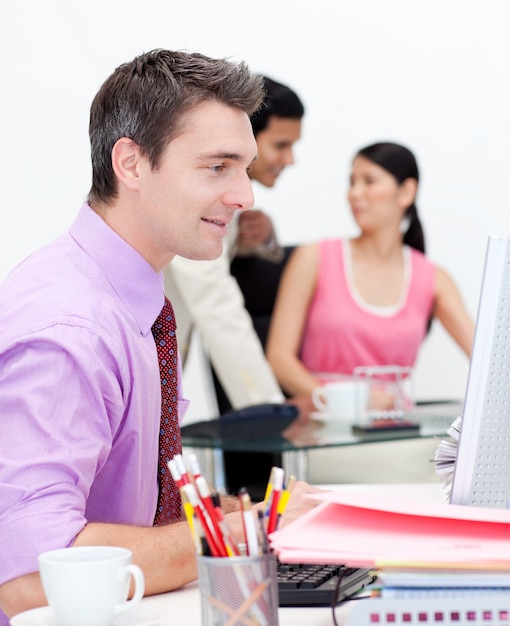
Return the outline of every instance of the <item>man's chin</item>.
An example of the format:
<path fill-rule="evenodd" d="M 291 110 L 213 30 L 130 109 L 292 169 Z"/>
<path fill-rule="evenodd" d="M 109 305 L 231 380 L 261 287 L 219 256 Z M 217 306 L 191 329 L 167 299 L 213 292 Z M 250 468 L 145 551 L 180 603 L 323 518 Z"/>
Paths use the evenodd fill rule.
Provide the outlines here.
<path fill-rule="evenodd" d="M 268 188 L 272 188 L 275 184 L 276 183 L 277 177 L 268 177 L 258 180 L 259 183 Z"/>
<path fill-rule="evenodd" d="M 210 247 L 192 251 L 190 253 L 181 255 L 182 256 L 191 260 L 204 261 L 210 261 L 214 260 L 218 258 L 222 255 L 223 251 L 223 241 L 218 247 L 209 246 Z"/>

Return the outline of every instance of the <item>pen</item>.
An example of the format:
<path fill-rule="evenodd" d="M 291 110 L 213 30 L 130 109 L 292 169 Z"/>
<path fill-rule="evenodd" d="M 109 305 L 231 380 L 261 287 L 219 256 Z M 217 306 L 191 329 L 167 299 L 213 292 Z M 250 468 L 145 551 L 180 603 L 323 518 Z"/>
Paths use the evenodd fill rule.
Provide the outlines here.
<path fill-rule="evenodd" d="M 167 462 L 168 469 L 169 469 L 172 477 L 178 488 L 180 489 L 186 484 L 176 462 L 175 457 Z"/>
<path fill-rule="evenodd" d="M 241 488 L 239 492 L 239 497 L 241 505 L 243 526 L 247 552 L 248 556 L 259 555 L 259 550 L 255 521 L 251 507 L 251 500 L 246 488 Z"/>
<path fill-rule="evenodd" d="M 196 539 L 194 524 L 194 511 L 187 495 L 183 488 L 186 483 L 185 482 L 179 470 L 175 459 L 170 459 L 167 463 L 168 468 L 174 481 L 178 488 L 180 493 L 184 512 L 194 538 Z"/>
<path fill-rule="evenodd" d="M 175 462 L 184 484 L 188 484 L 190 481 L 189 476 L 184 463 L 183 458 L 181 454 L 177 454 L 172 458 Z"/>
<path fill-rule="evenodd" d="M 259 509 L 257 512 L 257 516 L 259 535 L 259 544 L 262 550 L 262 554 L 266 554 L 269 552 L 269 548 L 267 536 L 265 527 L 264 522 L 264 515 L 263 511 Z"/>
<path fill-rule="evenodd" d="M 260 581 L 255 589 L 250 595 L 235 611 L 229 618 L 225 623 L 224 621 L 225 626 L 234 626 L 239 623 L 239 619 L 243 616 L 249 607 L 252 606 L 257 607 L 257 601 L 267 588 L 269 584 L 270 578 Z"/>
<path fill-rule="evenodd" d="M 212 530 L 208 523 L 202 510 L 199 498 L 195 488 L 191 483 L 187 483 L 183 488 L 189 500 L 193 507 L 194 512 L 203 529 L 207 543 L 211 552 L 212 556 L 220 556 L 220 551 Z"/>
<path fill-rule="evenodd" d="M 191 472 L 195 480 L 199 477 L 201 476 L 201 472 L 197 456 L 193 453 L 191 453 L 188 457 L 189 465 L 190 463 Z"/>
<path fill-rule="evenodd" d="M 204 554 L 203 537 L 203 531 L 201 531 L 201 526 L 195 515 L 193 508 L 184 489 L 180 489 L 182 503 L 191 532 L 194 539 L 197 553 L 201 555 Z"/>
<path fill-rule="evenodd" d="M 266 488 L 263 503 L 264 501 L 264 508 L 266 508 L 269 502 L 272 490 L 274 476 L 274 472 L 276 468 L 274 465 L 271 469 L 270 475 L 268 481 Z"/>
<path fill-rule="evenodd" d="M 280 496 L 277 508 L 277 514 L 276 527 L 277 529 L 280 520 L 286 509 L 294 484 L 296 481 L 296 477 L 292 474 L 289 479 L 287 484 L 283 490 Z"/>
<path fill-rule="evenodd" d="M 213 503 L 208 485 L 206 479 L 200 475 L 195 475 L 195 484 L 198 491 L 198 494 L 203 504 L 213 528 L 215 534 L 220 556 L 229 556 L 225 545 L 216 510 Z"/>
<path fill-rule="evenodd" d="M 197 554 L 205 556 L 213 556 L 211 551 L 208 543 L 205 536 L 203 528 L 198 519 L 195 516 L 195 526 L 198 530 L 196 536 Z"/>
<path fill-rule="evenodd" d="M 226 616 L 230 616 L 235 613 L 236 609 L 231 607 L 230 605 L 224 602 L 213 595 L 209 595 L 207 599 L 209 603 L 217 609 L 223 612 Z M 248 616 L 244 615 L 237 621 L 245 626 L 258 626 L 259 623 L 256 622 Z"/>
<path fill-rule="evenodd" d="M 271 506 L 269 514 L 268 528 L 267 529 L 268 534 L 276 530 L 277 520 L 278 505 L 280 496 L 283 486 L 284 470 L 281 468 L 275 468 L 273 479 L 272 497 Z"/>
<path fill-rule="evenodd" d="M 241 553 L 234 539 L 227 521 L 220 506 L 220 497 L 218 493 L 213 493 L 211 496 L 218 518 L 219 523 L 227 551 L 230 556 L 240 556 Z"/>

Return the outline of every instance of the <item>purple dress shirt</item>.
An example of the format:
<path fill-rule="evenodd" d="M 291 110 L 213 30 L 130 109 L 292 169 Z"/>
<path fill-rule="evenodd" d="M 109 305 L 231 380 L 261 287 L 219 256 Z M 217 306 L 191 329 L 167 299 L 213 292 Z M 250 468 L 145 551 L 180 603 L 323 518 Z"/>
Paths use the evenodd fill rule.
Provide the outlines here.
<path fill-rule="evenodd" d="M 0 287 L 0 583 L 38 569 L 37 557 L 41 552 L 70 545 L 87 522 L 124 523 L 145 526 L 152 526 L 158 497 L 157 474 L 161 392 L 157 355 L 151 328 L 164 303 L 162 275 L 155 272 L 146 260 L 110 228 L 86 203 L 81 209 L 69 232 L 30 256 L 11 273 Z M 179 384 L 179 413 L 181 421 L 188 403 L 182 398 Z M 0 624 L 8 624 L 0 610 Z"/>

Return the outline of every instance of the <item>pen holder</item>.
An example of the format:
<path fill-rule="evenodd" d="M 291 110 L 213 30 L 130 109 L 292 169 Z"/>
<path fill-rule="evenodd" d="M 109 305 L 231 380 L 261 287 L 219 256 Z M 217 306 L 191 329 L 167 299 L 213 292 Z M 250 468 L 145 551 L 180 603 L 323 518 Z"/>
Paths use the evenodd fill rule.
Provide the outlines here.
<path fill-rule="evenodd" d="M 201 604 L 202 626 L 278 626 L 278 599 L 276 558 L 273 552 L 259 556 L 221 557 L 198 556 L 198 574 Z"/>

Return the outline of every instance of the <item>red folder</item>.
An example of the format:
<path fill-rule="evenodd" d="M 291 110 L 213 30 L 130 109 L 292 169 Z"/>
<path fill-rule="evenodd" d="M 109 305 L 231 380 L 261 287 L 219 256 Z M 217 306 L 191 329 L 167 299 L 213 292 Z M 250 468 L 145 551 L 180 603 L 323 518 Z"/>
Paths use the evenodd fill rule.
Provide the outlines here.
<path fill-rule="evenodd" d="M 311 495 L 321 503 L 304 516 L 270 535 L 271 545 L 283 562 L 344 563 L 355 567 L 394 568 L 431 568 L 446 567 L 496 570 L 510 567 L 510 511 L 494 508 L 472 507 L 425 501 L 337 491 Z"/>

